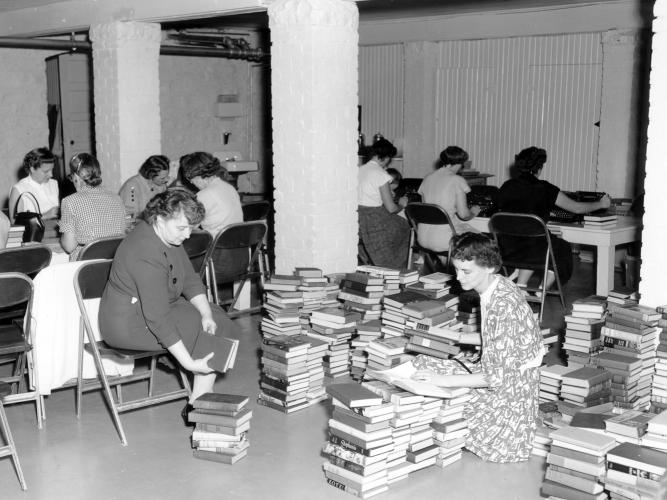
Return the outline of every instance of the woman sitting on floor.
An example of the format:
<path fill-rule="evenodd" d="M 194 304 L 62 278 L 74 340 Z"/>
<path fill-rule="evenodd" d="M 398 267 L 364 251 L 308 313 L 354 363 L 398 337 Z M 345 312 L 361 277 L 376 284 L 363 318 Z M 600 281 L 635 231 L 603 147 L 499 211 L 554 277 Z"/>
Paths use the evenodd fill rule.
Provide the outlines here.
<path fill-rule="evenodd" d="M 390 185 L 393 179 L 386 171 L 387 167 L 397 152 L 392 143 L 381 137 L 368 147 L 370 160 L 359 168 L 358 177 L 358 209 L 360 242 L 369 258 L 372 265 L 393 268 L 402 268 L 406 266 L 410 234 L 410 230 L 406 219 L 398 215 L 403 209 L 407 203 L 407 198 L 401 198 L 398 204 L 394 202 Z"/>

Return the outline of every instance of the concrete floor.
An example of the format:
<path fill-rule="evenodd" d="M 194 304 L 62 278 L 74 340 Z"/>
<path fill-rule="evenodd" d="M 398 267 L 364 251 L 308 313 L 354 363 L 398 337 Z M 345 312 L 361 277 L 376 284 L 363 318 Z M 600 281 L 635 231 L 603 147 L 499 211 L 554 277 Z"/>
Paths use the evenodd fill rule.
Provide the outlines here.
<path fill-rule="evenodd" d="M 86 499 L 175 499 L 204 498 L 297 500 L 304 499 L 338 500 L 353 497 L 327 485 L 321 467 L 320 449 L 325 440 L 326 424 L 330 411 L 327 402 L 288 416 L 255 404 L 254 399 L 258 391 L 259 366 L 257 353 L 260 341 L 257 326 L 259 315 L 237 320 L 246 330 L 246 340 L 241 345 L 235 369 L 217 382 L 216 391 L 250 395 L 253 417 L 249 433 L 250 445 L 248 456 L 232 466 L 193 459 L 189 439 L 191 430 L 183 425 L 180 415 L 181 401 L 126 413 L 121 416 L 129 444 L 122 446 L 100 392 L 85 394 L 82 419 L 77 421 L 74 412 L 74 390 L 68 389 L 54 392 L 46 401 L 47 420 L 43 430 L 37 430 L 33 404 L 24 404 L 8 406 L 7 412 L 28 486 L 27 492 L 21 491 L 9 458 L 0 461 L 0 496 L 3 500 Z M 383 500 L 418 498 L 422 500 L 445 498 L 449 500 L 492 499 L 538 499 L 545 466 L 543 458 L 532 458 L 525 463 L 500 465 L 483 462 L 465 451 L 463 460 L 443 469 L 432 467 L 415 473 L 405 480 L 390 486 L 389 491 L 376 497 Z M 568 305 L 574 298 L 594 293 L 593 264 L 578 263 L 573 280 L 566 287 Z M 544 323 L 549 326 L 563 326 L 562 312 L 556 298 L 549 298 Z M 176 381 L 170 374 L 162 373 L 157 388 L 176 387 Z M 550 363 L 558 358 L 558 351 L 549 352 Z"/>

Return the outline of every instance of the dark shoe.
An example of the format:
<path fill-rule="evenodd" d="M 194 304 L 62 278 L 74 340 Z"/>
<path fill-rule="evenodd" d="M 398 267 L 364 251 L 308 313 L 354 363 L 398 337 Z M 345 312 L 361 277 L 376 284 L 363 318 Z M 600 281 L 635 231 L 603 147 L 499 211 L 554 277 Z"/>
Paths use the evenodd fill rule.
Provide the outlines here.
<path fill-rule="evenodd" d="M 193 410 L 193 406 L 189 403 L 186 403 L 181 412 L 181 416 L 183 420 L 186 427 L 194 427 L 195 425 L 194 423 L 190 422 L 188 418 L 189 412 Z"/>

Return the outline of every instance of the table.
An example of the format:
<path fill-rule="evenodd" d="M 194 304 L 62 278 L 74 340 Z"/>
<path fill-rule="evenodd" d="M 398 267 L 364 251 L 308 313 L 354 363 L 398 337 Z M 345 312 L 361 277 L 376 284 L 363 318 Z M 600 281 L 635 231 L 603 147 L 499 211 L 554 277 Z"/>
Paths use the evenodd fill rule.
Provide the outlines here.
<path fill-rule="evenodd" d="M 641 240 L 642 220 L 638 218 L 619 216 L 617 224 L 611 227 L 601 228 L 586 226 L 579 224 L 559 224 L 549 223 L 548 227 L 560 232 L 563 239 L 571 243 L 595 246 L 597 250 L 596 281 L 596 294 L 606 296 L 614 285 L 614 274 L 615 252 L 616 246 Z M 466 222 L 479 231 L 488 232 L 488 218 L 478 217 Z"/>

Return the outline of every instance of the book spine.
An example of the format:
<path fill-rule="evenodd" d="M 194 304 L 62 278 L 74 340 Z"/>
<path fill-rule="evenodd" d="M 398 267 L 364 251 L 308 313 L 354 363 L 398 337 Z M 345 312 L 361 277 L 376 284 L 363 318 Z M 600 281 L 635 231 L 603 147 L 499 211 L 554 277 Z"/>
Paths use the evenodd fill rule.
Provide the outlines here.
<path fill-rule="evenodd" d="M 365 456 L 370 456 L 369 450 L 360 445 L 355 443 L 350 440 L 340 436 L 329 430 L 329 440 L 332 444 L 337 445 L 343 448 Z"/>
<path fill-rule="evenodd" d="M 333 455 L 329 455 L 329 460 L 332 464 L 343 468 L 353 473 L 358 474 L 363 476 L 368 474 L 366 472 L 367 468 L 355 463 Z"/>
<path fill-rule="evenodd" d="M 335 480 L 329 477 L 326 478 L 328 484 L 335 487 L 340 490 L 352 495 L 356 497 L 363 497 L 363 493 L 361 491 L 343 483 Z"/>
<path fill-rule="evenodd" d="M 607 467 L 609 470 L 613 470 L 640 478 L 648 479 L 656 481 L 660 481 L 662 479 L 662 475 L 655 472 L 648 471 L 641 468 L 627 465 L 612 461 L 609 458 L 607 461 Z"/>

